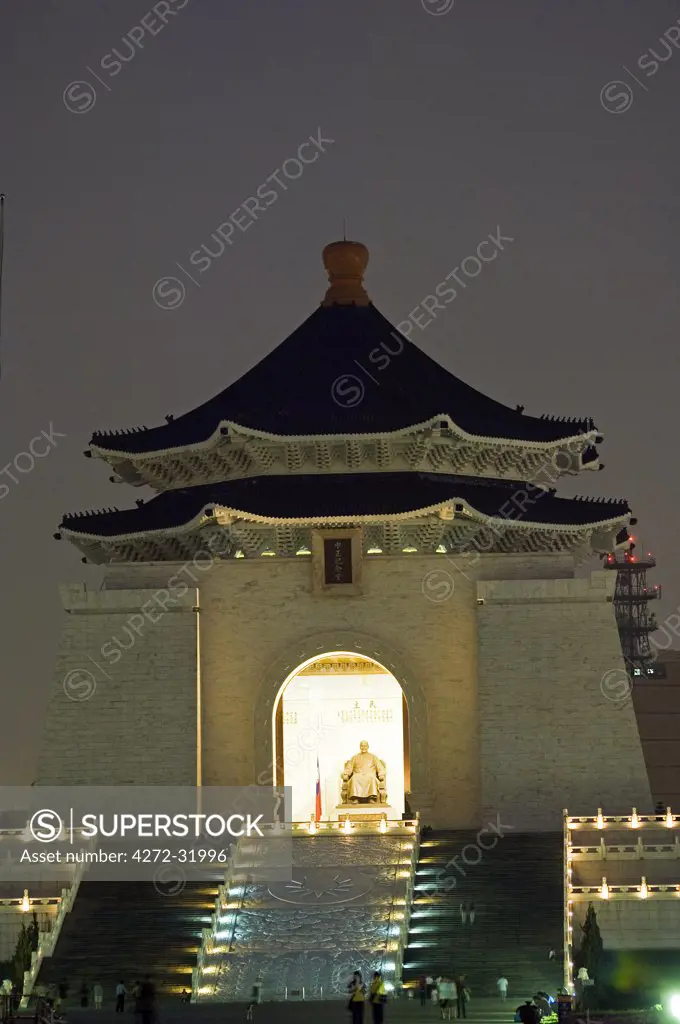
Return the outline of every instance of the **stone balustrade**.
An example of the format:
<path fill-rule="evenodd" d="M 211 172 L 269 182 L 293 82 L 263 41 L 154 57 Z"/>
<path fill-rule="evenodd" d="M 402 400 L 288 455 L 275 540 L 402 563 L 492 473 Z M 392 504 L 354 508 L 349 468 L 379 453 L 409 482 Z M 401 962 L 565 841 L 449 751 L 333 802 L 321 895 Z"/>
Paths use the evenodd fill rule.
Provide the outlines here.
<path fill-rule="evenodd" d="M 60 897 L 58 910 L 50 932 L 40 934 L 37 950 L 32 953 L 31 966 L 24 974 L 23 989 L 20 1008 L 26 1008 L 38 977 L 43 959 L 54 954 L 59 935 L 66 916 L 72 909 L 78 890 L 83 873 L 84 866 L 80 864 L 76 870 L 71 888 L 63 889 Z"/>

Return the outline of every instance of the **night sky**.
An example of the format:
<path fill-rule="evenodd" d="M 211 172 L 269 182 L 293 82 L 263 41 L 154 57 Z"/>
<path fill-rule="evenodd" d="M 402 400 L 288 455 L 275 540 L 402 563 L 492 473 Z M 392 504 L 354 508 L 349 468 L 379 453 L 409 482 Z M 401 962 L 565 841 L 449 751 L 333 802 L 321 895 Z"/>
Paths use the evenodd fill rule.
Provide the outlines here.
<path fill-rule="evenodd" d="M 627 496 L 639 520 L 638 537 L 660 560 L 653 580 L 665 587 L 661 619 L 680 605 L 680 563 L 675 552 L 680 479 L 677 472 L 679 273 L 678 125 L 680 3 L 660 0 L 208 0 L 138 0 L 0 0 L 0 190 L 7 193 L 0 396 L 0 464 L 12 472 L 0 474 L 3 599 L 0 777 L 6 784 L 32 781 L 59 633 L 58 583 L 83 580 L 97 587 L 102 571 L 82 564 L 76 548 L 52 539 L 63 512 L 128 505 L 151 492 L 112 485 L 107 464 L 82 457 L 92 431 L 162 423 L 211 397 L 265 355 L 313 311 L 326 290 L 320 250 L 344 231 L 369 246 L 368 292 L 380 310 L 397 324 L 496 229 L 514 240 L 430 324 L 410 337 L 446 368 L 494 398 L 533 414 L 593 416 L 606 441 L 600 449 L 606 471 L 563 483 L 560 493 Z M 198 275 L 188 259 L 266 180 L 278 172 L 277 198 L 252 221 L 244 214 L 223 254 Z M 294 181 L 280 169 L 320 129 L 325 151 Z M 151 293 L 157 280 L 181 277 L 187 293 L 176 309 L 160 308 Z M 53 431 L 55 444 L 43 458 L 22 457 L 33 437 Z"/>

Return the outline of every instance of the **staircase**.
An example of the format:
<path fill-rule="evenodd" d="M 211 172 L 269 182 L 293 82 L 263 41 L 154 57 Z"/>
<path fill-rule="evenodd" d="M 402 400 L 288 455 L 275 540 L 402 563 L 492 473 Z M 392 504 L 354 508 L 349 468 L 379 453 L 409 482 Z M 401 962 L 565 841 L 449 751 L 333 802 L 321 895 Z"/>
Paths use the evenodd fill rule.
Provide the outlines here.
<path fill-rule="evenodd" d="M 150 881 L 124 882 L 82 881 L 72 910 L 65 918 L 54 955 L 43 960 L 38 978 L 38 985 L 58 984 L 64 980 L 69 983 L 69 1001 L 76 1001 L 83 979 L 91 986 L 97 982 L 102 983 L 105 1001 L 111 1003 L 117 982 L 123 980 L 130 991 L 132 983 L 147 973 L 151 973 L 160 996 L 191 988 L 191 975 L 201 943 L 202 929 L 209 925 L 218 889 L 219 873 L 206 874 L 206 880 L 187 882 L 181 891 L 172 895 L 162 894 Z"/>
<path fill-rule="evenodd" d="M 388 984 L 394 985 L 400 974 L 417 853 L 415 823 L 398 822 L 388 834 L 362 833 L 360 828 L 350 835 L 329 829 L 312 836 L 302 831 L 293 832 L 289 849 L 293 866 L 285 881 L 254 883 L 249 869 L 235 865 L 220 899 L 211 931 L 205 938 L 196 974 L 194 991 L 198 1002 L 231 1002 L 249 999 L 257 978 L 262 978 L 264 1000 L 331 999 L 345 997 L 348 980 L 357 968 L 367 979 L 374 970 L 381 970 Z"/>
<path fill-rule="evenodd" d="M 480 850 L 477 831 L 433 831 L 422 840 L 417 868 L 407 947 L 404 956 L 404 983 L 412 983 L 423 975 L 465 975 L 473 997 L 497 995 L 496 980 L 502 973 L 509 979 L 508 998 L 513 1006 L 541 989 L 553 994 L 563 983 L 562 953 L 563 943 L 563 834 L 504 834 L 492 849 Z M 461 904 L 474 905 L 474 923 L 462 921 Z M 486 834 L 481 841 L 491 846 L 491 838 Z M 549 960 L 550 949 L 556 950 L 556 959 Z M 446 865 L 456 855 L 458 865 Z"/>

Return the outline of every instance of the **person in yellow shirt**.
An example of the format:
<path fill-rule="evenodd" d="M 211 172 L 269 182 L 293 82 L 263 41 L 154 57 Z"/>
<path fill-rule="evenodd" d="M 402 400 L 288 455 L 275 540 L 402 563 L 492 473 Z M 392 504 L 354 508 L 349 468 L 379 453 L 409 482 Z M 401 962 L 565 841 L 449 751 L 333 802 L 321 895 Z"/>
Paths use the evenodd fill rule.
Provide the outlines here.
<path fill-rule="evenodd" d="M 386 1001 L 386 989 L 380 972 L 376 971 L 373 975 L 369 990 L 369 1000 L 371 1007 L 373 1024 L 383 1024 L 384 1009 L 384 1005 Z"/>
<path fill-rule="evenodd" d="M 348 986 L 349 997 L 348 1008 L 352 1015 L 352 1024 L 363 1024 L 364 1008 L 366 994 L 361 972 L 356 970 Z"/>

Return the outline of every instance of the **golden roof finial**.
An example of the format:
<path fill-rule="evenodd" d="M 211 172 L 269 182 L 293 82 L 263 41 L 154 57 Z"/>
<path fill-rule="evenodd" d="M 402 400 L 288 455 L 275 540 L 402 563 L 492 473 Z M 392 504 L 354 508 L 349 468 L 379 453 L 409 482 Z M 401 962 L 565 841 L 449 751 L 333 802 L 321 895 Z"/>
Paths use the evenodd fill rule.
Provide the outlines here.
<path fill-rule="evenodd" d="M 363 285 L 363 275 L 369 260 L 369 254 L 367 249 L 362 243 L 346 240 L 331 243 L 323 249 L 323 261 L 329 278 L 329 286 L 322 304 L 325 307 L 336 305 L 346 305 L 367 306 L 371 304 Z"/>

